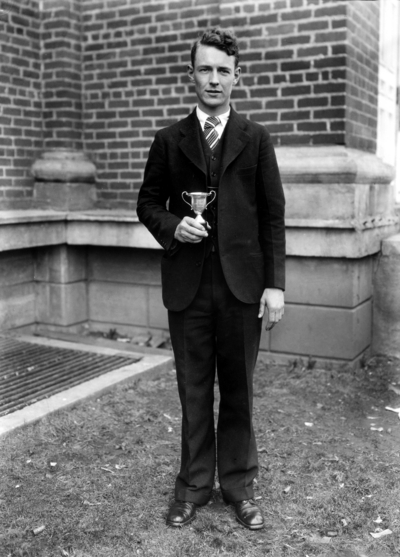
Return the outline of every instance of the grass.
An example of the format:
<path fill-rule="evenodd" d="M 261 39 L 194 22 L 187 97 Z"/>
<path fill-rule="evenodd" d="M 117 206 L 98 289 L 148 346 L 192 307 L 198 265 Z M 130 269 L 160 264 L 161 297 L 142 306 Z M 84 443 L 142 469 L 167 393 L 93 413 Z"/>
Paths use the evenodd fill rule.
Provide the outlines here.
<path fill-rule="evenodd" d="M 311 363 L 294 362 L 286 367 L 258 366 L 255 379 L 254 422 L 260 456 L 260 470 L 255 493 L 265 513 L 267 527 L 260 532 L 249 532 L 236 523 L 232 509 L 222 503 L 217 484 L 211 504 L 201 508 L 191 526 L 178 531 L 165 526 L 165 517 L 173 495 L 173 483 L 179 463 L 180 439 L 180 411 L 174 376 L 171 372 L 153 380 L 142 379 L 128 386 L 117 386 L 112 393 L 55 415 L 0 439 L 0 557 L 129 557 L 136 555 L 151 557 L 271 556 L 378 557 L 400 555 L 400 421 L 395 414 L 384 410 L 385 404 L 398 405 L 399 396 L 388 388 L 391 383 L 400 382 L 400 362 L 382 357 L 372 360 L 358 371 L 318 369 Z M 375 540 L 369 535 L 378 528 L 392 530 L 392 534 Z M 32 530 L 43 526 L 43 530 L 35 535 Z M 382 426 L 384 431 L 370 430 Z"/>

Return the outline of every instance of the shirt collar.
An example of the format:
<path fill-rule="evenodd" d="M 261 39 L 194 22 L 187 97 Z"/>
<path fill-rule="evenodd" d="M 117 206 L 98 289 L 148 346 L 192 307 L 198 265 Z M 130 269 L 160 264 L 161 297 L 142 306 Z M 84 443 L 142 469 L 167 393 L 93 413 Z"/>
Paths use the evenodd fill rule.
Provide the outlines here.
<path fill-rule="evenodd" d="M 204 126 L 207 119 L 210 115 L 201 110 L 197 105 L 196 110 L 196 114 L 202 128 L 204 129 Z M 227 122 L 229 118 L 231 107 L 229 107 L 228 111 L 218 116 L 218 117 L 221 121 L 221 123 L 224 127 Z"/>

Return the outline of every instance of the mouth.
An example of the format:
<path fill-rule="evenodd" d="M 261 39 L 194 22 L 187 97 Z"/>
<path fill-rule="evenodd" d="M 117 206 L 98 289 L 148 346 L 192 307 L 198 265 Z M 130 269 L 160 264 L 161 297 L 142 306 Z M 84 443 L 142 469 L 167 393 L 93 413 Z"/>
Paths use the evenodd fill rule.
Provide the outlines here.
<path fill-rule="evenodd" d="M 207 93 L 212 95 L 221 94 L 221 91 L 215 90 L 206 90 Z"/>

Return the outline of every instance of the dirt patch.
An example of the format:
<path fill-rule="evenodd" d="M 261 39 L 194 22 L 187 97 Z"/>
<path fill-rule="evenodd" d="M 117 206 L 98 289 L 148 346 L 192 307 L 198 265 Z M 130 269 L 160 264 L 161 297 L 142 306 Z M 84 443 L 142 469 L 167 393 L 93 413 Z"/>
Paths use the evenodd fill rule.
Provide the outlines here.
<path fill-rule="evenodd" d="M 140 380 L 128 387 L 119 386 L 98 400 L 81 403 L 71 410 L 61 412 L 4 438 L 0 441 L 0 556 L 74 557 L 189 556 L 209 557 L 219 555 L 244 557 L 281 556 L 371 557 L 400 555 L 400 421 L 396 413 L 385 410 L 385 406 L 400 407 L 400 361 L 377 356 L 359 370 L 310 369 L 310 363 L 297 362 L 285 367 L 258 366 L 255 377 L 254 422 L 259 451 L 260 471 L 256 487 L 256 496 L 265 513 L 267 527 L 255 534 L 237 525 L 231 508 L 222 503 L 217 483 L 210 504 L 200 509 L 191 526 L 178 531 L 165 527 L 165 516 L 173 494 L 173 485 L 179 462 L 180 440 L 180 408 L 173 371 L 155 380 Z M 370 535 L 390 528 L 391 534 L 375 539 Z M 217 415 L 218 390 L 216 385 L 216 411 Z"/>

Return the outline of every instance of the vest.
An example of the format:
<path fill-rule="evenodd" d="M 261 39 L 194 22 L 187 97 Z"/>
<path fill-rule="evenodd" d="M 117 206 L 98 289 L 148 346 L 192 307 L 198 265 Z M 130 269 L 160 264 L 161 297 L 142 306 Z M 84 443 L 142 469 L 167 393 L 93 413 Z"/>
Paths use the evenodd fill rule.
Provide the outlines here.
<path fill-rule="evenodd" d="M 205 257 L 208 257 L 211 251 L 218 251 L 218 191 L 220 179 L 220 172 L 222 159 L 223 147 L 225 132 L 222 136 L 214 150 L 211 150 L 204 136 L 204 134 L 200 126 L 201 141 L 206 162 L 207 172 L 207 192 L 215 191 L 216 195 L 215 199 L 207 208 L 203 215 L 205 219 L 211 227 L 211 230 L 208 230 L 208 237 L 206 240 L 206 244 Z"/>

